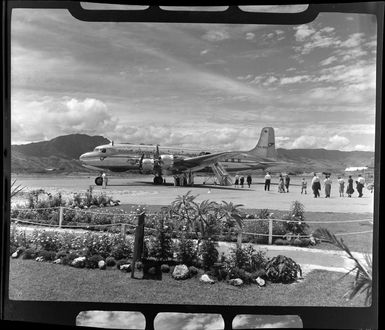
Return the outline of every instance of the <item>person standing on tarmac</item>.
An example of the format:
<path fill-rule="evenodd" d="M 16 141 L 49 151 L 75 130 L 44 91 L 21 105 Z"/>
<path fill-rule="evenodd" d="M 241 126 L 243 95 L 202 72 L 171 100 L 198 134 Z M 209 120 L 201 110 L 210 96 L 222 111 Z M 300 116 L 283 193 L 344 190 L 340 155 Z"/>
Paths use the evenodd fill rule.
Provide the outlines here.
<path fill-rule="evenodd" d="M 345 182 L 343 178 L 339 177 L 338 176 L 339 190 L 340 197 L 344 197 L 344 192 Z"/>
<path fill-rule="evenodd" d="M 102 174 L 102 189 L 106 189 L 108 179 L 106 174 L 104 171 Z"/>
<path fill-rule="evenodd" d="M 246 180 L 249 188 L 250 188 L 252 182 L 252 178 L 250 174 L 248 175 Z"/>
<path fill-rule="evenodd" d="M 305 193 L 306 195 L 307 193 L 307 182 L 305 178 L 303 178 L 301 184 L 301 194 Z"/>
<path fill-rule="evenodd" d="M 270 189 L 271 177 L 269 172 L 267 172 L 265 176 L 265 183 L 264 190 L 267 191 L 265 190 L 269 191 Z"/>
<path fill-rule="evenodd" d="M 245 179 L 243 175 L 241 175 L 240 180 L 240 184 L 241 188 L 244 188 L 244 183 Z"/>
<path fill-rule="evenodd" d="M 285 179 L 286 192 L 288 193 L 289 192 L 290 178 L 288 174 L 286 174 Z"/>
<path fill-rule="evenodd" d="M 348 184 L 346 192 L 349 198 L 350 196 L 351 198 L 351 196 L 354 192 L 353 184 L 353 180 L 351 175 L 349 175 L 348 182 Z"/>
<path fill-rule="evenodd" d="M 330 198 L 331 188 L 332 180 L 331 180 L 329 175 L 327 175 L 324 181 L 325 191 L 325 198 Z"/>
<path fill-rule="evenodd" d="M 320 196 L 319 190 L 321 189 L 320 179 L 319 178 L 315 172 L 311 183 L 312 185 L 312 189 L 314 194 L 314 198 L 316 198 Z"/>
<path fill-rule="evenodd" d="M 357 196 L 361 198 L 363 195 L 362 190 L 364 186 L 365 182 L 365 179 L 360 175 L 362 174 L 358 174 L 358 178 L 356 182 L 357 192 L 358 190 L 359 196 Z"/>
<path fill-rule="evenodd" d="M 237 174 L 236 173 L 235 180 L 234 184 L 235 188 L 238 188 L 239 182 L 239 175 Z"/>

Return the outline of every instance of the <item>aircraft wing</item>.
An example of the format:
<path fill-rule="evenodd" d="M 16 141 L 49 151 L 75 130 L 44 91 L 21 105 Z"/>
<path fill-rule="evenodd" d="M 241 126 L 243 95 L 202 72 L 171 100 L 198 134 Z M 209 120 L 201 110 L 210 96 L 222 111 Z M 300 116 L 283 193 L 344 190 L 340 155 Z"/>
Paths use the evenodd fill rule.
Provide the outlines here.
<path fill-rule="evenodd" d="M 183 165 L 187 167 L 191 167 L 202 166 L 202 165 L 207 166 L 228 158 L 234 157 L 240 154 L 240 152 L 217 152 L 219 153 L 215 153 L 207 154 L 199 156 L 186 158 L 182 160 Z"/>

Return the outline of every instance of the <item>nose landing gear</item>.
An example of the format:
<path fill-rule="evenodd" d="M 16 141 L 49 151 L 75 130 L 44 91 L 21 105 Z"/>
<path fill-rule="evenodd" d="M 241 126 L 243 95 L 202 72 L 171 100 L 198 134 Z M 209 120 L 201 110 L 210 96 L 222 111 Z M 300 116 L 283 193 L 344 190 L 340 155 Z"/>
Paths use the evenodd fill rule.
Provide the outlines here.
<path fill-rule="evenodd" d="M 99 186 L 101 186 L 103 182 L 103 181 L 102 177 L 98 176 L 100 177 L 95 178 L 95 184 Z"/>
<path fill-rule="evenodd" d="M 155 176 L 153 180 L 153 181 L 155 185 L 159 185 L 163 184 L 163 178 L 160 176 Z"/>

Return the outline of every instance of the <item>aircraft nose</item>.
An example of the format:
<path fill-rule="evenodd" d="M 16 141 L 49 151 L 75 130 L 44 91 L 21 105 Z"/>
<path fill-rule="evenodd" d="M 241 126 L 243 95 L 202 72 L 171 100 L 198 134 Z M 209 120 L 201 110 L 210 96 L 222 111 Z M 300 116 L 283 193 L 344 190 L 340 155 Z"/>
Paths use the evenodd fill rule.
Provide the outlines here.
<path fill-rule="evenodd" d="M 79 159 L 81 162 L 85 162 L 85 161 L 87 157 L 87 154 L 89 153 L 86 153 L 82 154 L 79 158 Z"/>

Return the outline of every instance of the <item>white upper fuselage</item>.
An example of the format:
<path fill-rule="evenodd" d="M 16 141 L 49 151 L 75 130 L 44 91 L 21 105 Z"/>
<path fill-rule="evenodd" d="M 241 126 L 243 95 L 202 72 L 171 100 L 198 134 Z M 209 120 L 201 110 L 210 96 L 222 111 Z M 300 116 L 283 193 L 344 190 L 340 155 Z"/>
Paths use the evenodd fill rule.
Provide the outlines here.
<path fill-rule="evenodd" d="M 184 164 L 183 160 L 210 154 L 210 152 L 200 150 L 186 149 L 174 147 L 165 147 L 153 145 L 115 144 L 97 146 L 93 151 L 84 154 L 80 156 L 80 160 L 85 167 L 97 169 L 105 169 L 117 172 L 121 172 L 133 170 L 141 170 L 144 162 L 156 159 L 157 156 L 162 158 L 169 163 L 162 167 L 164 174 L 174 174 L 189 170 L 195 171 L 203 169 L 210 166 L 210 162 L 203 160 L 193 166 Z M 260 164 L 264 159 L 248 156 L 246 151 L 239 151 L 236 155 L 225 152 L 223 157 L 219 162 L 226 170 L 230 171 L 259 169 L 267 167 Z M 219 154 L 222 152 L 213 152 L 212 154 Z M 147 173 L 151 173 L 150 169 Z M 226 156 L 232 156 L 227 158 Z"/>

